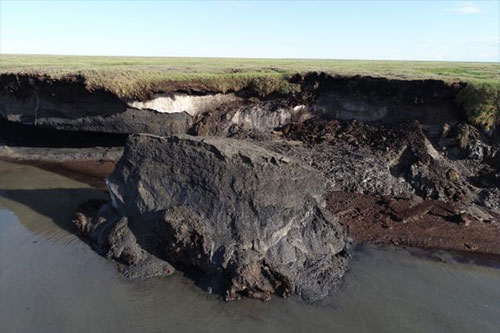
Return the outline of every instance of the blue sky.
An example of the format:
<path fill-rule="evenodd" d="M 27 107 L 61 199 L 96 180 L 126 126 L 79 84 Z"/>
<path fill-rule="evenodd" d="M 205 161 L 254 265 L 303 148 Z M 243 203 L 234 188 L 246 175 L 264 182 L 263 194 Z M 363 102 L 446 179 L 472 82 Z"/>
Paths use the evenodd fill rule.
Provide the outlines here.
<path fill-rule="evenodd" d="M 225 1 L 217 2 L 125 1 L 14 1 L 0 0 L 0 53 L 13 53 L 100 55 L 181 56 L 358 59 L 446 60 L 459 61 L 500 61 L 500 0 L 467 2 L 449 1 L 311 1 L 277 2 Z"/>

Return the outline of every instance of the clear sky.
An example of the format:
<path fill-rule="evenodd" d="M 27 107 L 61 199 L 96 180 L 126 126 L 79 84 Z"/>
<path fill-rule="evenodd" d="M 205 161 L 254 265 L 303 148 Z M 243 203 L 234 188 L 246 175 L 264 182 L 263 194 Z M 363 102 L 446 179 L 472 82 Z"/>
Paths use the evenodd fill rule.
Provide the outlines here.
<path fill-rule="evenodd" d="M 298 1 L 290 2 L 240 1 L 204 2 L 139 1 L 14 1 L 0 0 L 0 53 L 11 53 L 99 55 L 180 56 L 364 59 L 443 60 L 478 61 L 500 61 L 500 0 L 467 2 L 449 1 Z"/>

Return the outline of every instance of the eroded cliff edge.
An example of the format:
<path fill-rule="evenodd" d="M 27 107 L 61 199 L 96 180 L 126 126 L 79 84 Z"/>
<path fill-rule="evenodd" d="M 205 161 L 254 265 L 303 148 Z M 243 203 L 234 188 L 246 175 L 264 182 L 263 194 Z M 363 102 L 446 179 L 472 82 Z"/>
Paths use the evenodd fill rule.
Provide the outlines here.
<path fill-rule="evenodd" d="M 130 134 L 135 133 L 149 133 L 159 135 L 180 134 L 196 130 L 198 124 L 207 122 L 206 117 L 220 110 L 226 118 L 227 125 L 271 128 L 283 125 L 289 122 L 303 119 L 311 114 L 345 120 L 375 121 L 396 123 L 405 120 L 414 119 L 425 125 L 437 124 L 462 119 L 460 109 L 455 102 L 456 95 L 463 88 L 463 84 L 449 84 L 435 80 L 395 80 L 367 77 L 336 77 L 323 74 L 312 73 L 303 75 L 297 75 L 290 79 L 290 84 L 297 86 L 296 90 L 286 93 L 275 92 L 262 96 L 250 86 L 237 91 L 227 90 L 223 92 L 214 90 L 192 89 L 181 84 L 173 84 L 164 90 L 149 92 L 144 100 L 123 99 L 104 89 L 96 88 L 89 91 L 84 78 L 79 76 L 57 79 L 17 74 L 5 74 L 0 76 L 0 118 L 24 124 L 61 130 Z M 217 134 L 212 127 L 210 134 Z M 215 120 L 222 123 L 224 118 Z"/>

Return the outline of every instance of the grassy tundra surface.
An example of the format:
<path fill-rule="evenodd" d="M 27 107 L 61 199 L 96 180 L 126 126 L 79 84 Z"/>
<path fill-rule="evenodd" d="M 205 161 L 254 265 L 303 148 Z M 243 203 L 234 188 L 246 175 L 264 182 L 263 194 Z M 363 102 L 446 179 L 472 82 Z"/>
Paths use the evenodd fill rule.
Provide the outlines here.
<path fill-rule="evenodd" d="M 394 61 L 338 60 L 304 59 L 254 59 L 232 58 L 187 58 L 165 57 L 101 57 L 79 56 L 15 55 L 0 55 L 0 74 L 17 73 L 36 75 L 46 75 L 52 78 L 63 78 L 78 75 L 84 76 L 88 89 L 104 88 L 123 98 L 143 98 L 148 91 L 163 90 L 171 86 L 184 85 L 217 92 L 237 91 L 251 88 L 259 95 L 264 96 L 274 92 L 287 93 L 300 90 L 299 86 L 287 81 L 293 74 L 317 71 L 321 71 L 334 75 L 352 76 L 357 75 L 411 80 L 418 79 L 438 79 L 449 83 L 456 82 L 466 82 L 467 86 L 457 94 L 457 102 L 462 105 L 470 121 L 488 127 L 500 124 L 500 63 L 449 62 Z"/>

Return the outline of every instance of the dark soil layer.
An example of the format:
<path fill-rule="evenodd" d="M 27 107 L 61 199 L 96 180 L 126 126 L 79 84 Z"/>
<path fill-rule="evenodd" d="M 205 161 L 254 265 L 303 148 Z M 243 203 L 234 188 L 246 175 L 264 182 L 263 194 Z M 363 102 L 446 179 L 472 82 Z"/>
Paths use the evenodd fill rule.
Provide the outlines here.
<path fill-rule="evenodd" d="M 29 109 L 32 103 L 40 102 L 44 100 L 50 102 L 45 105 L 48 106 L 55 102 L 65 107 L 60 108 L 59 116 L 77 118 L 84 114 L 87 116 L 107 116 L 126 111 L 126 104 L 112 93 L 102 89 L 96 89 L 89 91 L 86 86 L 84 77 L 76 75 L 57 80 L 44 77 L 25 75 L 5 74 L 0 76 L 0 91 L 1 101 L 7 106 L 13 103 L 23 103 L 26 109 L 20 108 L 17 111 L 21 113 L 23 122 L 32 122 L 34 117 L 43 117 L 49 115 L 54 116 L 58 110 L 52 107 L 44 108 L 44 105 L 38 105 L 37 115 L 31 113 Z M 64 110 L 70 106 L 74 113 L 65 113 Z"/>
<path fill-rule="evenodd" d="M 65 148 L 79 148 L 94 147 L 98 146 L 103 147 L 122 147 L 125 143 L 127 135 L 84 131 L 80 131 L 76 132 L 72 131 L 57 130 L 49 128 L 26 125 L 19 123 L 6 120 L 0 117 L 0 144 L 4 144 L 13 147 L 42 147 Z"/>
<path fill-rule="evenodd" d="M 456 93 L 461 89 L 463 85 L 458 83 L 450 85 L 438 80 L 400 80 L 359 76 L 349 77 L 333 76 L 323 73 L 309 73 L 305 75 L 297 75 L 292 78 L 291 82 L 299 84 L 303 87 L 302 91 L 309 93 L 308 97 L 316 96 L 328 93 L 333 91 L 343 95 L 351 94 L 365 97 L 375 99 L 382 97 L 401 103 L 410 105 L 435 104 L 440 104 L 444 101 L 452 101 Z"/>

